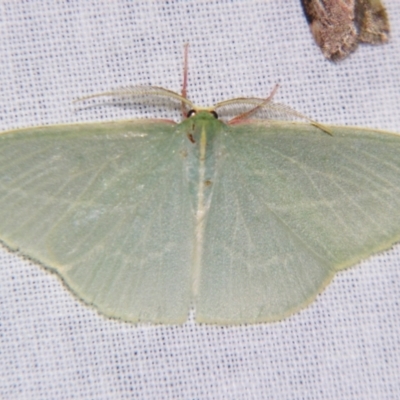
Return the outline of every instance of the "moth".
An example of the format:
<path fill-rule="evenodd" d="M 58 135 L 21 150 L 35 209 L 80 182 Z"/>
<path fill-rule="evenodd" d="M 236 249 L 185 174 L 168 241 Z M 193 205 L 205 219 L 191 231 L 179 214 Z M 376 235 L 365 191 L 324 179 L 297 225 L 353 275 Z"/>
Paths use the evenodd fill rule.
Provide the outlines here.
<path fill-rule="evenodd" d="M 338 61 L 344 59 L 351 53 L 355 51 L 359 43 L 382 44 L 388 42 L 390 27 L 387 13 L 380 0 L 301 0 L 301 3 L 315 41 L 326 58 L 333 61 Z"/>
<path fill-rule="evenodd" d="M 239 98 L 223 101 L 210 107 L 198 107 L 186 97 L 186 69 L 182 94 L 158 87 L 138 86 L 109 92 L 104 95 L 128 98 L 148 97 L 168 99 L 182 109 L 183 121 L 134 119 L 126 121 L 45 126 L 0 133 L 0 241 L 8 248 L 56 273 L 76 296 L 105 315 L 126 321 L 173 324 L 185 322 L 192 307 L 199 322 L 225 324 L 260 323 L 280 320 L 291 315 L 311 303 L 339 271 L 343 270 L 400 240 L 400 135 L 357 127 L 322 126 L 310 120 L 303 121 L 289 120 L 302 116 L 288 107 L 272 101 L 274 90 L 268 98 Z"/>

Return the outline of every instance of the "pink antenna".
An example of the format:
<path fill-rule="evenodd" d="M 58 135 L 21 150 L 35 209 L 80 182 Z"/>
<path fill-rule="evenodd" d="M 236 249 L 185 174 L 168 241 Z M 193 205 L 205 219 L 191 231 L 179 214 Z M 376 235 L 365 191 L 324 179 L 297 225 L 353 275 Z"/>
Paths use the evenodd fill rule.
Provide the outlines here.
<path fill-rule="evenodd" d="M 259 104 L 250 110 L 239 115 L 235 117 L 228 122 L 229 125 L 240 123 L 244 120 L 245 120 L 265 106 L 267 103 L 271 101 L 277 91 L 280 85 L 276 84 L 269 96 Z"/>
<path fill-rule="evenodd" d="M 187 99 L 187 93 L 188 73 L 188 53 L 189 45 L 187 42 L 184 46 L 184 59 L 183 78 L 182 89 L 181 94 L 183 98 Z M 182 114 L 183 118 L 187 118 L 187 114 L 186 110 L 185 103 L 182 102 L 181 111 L 182 109 Z"/>

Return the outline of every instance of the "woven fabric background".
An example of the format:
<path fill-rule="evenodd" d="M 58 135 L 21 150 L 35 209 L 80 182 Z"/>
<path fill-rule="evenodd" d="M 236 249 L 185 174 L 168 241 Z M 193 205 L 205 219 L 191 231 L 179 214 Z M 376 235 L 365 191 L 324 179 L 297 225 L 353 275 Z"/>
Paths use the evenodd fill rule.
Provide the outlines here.
<path fill-rule="evenodd" d="M 311 306 L 288 319 L 278 323 L 231 327 L 199 325 L 190 320 L 182 326 L 137 326 L 105 318 L 81 303 L 62 285 L 57 277 L 0 246 L 0 399 L 400 399 L 400 244 L 392 249 L 375 256 L 338 275 Z M 181 91 L 183 43 L 190 42 L 189 96 L 196 104 L 207 105 L 236 96 L 268 96 L 275 83 L 281 84 L 276 99 L 321 122 L 365 126 L 400 132 L 400 1 L 385 0 L 392 27 L 390 43 L 383 46 L 362 46 L 344 62 L 337 64 L 326 61 L 314 43 L 298 0 L 232 1 L 19 1 L 9 0 L 0 3 L 0 129 L 90 120 L 97 121 L 139 117 L 178 118 L 179 113 L 149 107 L 129 108 L 110 106 L 78 108 L 72 100 L 85 95 L 132 84 L 154 84 Z"/>

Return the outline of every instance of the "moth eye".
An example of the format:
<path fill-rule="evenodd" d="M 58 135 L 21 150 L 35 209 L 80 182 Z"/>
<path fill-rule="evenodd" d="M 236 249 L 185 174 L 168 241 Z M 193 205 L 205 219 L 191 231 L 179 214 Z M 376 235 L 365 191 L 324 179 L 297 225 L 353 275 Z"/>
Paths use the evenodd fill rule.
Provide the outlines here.
<path fill-rule="evenodd" d="M 189 110 L 187 114 L 187 118 L 188 118 L 192 117 L 196 115 L 196 110 L 190 109 L 192 110 Z"/>
<path fill-rule="evenodd" d="M 210 111 L 210 114 L 214 116 L 216 118 L 214 119 L 218 119 L 218 114 L 214 111 Z"/>

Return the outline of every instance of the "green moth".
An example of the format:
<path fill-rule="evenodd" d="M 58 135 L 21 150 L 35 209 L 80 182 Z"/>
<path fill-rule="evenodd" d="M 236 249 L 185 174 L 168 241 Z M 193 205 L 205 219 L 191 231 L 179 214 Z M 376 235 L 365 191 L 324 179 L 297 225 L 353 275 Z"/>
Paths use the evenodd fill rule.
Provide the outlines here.
<path fill-rule="evenodd" d="M 336 273 L 400 240 L 400 135 L 368 129 L 329 126 L 329 134 L 314 123 L 261 119 L 260 115 L 299 116 L 293 110 L 266 99 L 240 99 L 228 100 L 208 109 L 197 108 L 186 97 L 165 89 L 137 87 L 109 94 L 166 96 L 192 110 L 180 124 L 162 120 L 140 120 L 37 127 L 0 133 L 0 240 L 8 247 L 56 272 L 70 289 L 83 301 L 94 306 L 105 315 L 133 322 L 184 323 L 192 306 L 199 322 L 229 324 L 253 323 L 280 320 L 308 305 L 325 287 Z M 225 123 L 220 116 L 239 107 L 242 111 L 237 117 Z"/>

